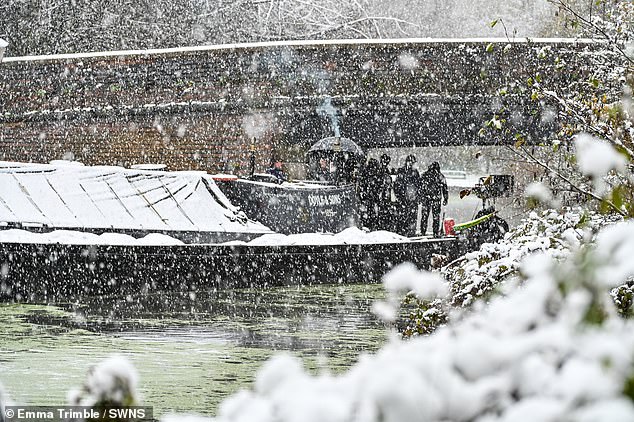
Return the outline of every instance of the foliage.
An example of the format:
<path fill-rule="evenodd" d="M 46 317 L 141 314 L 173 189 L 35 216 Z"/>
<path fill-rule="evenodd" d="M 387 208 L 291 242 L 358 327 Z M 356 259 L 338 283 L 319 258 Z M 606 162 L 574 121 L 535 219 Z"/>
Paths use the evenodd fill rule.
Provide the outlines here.
<path fill-rule="evenodd" d="M 128 407 L 137 406 L 139 402 L 137 389 L 138 377 L 136 370 L 130 362 L 125 358 L 118 356 L 113 356 L 90 368 L 82 388 L 72 391 L 69 395 L 70 404 L 76 406 L 89 406 L 100 411 L 101 416 L 103 410 L 114 407 Z"/>
<path fill-rule="evenodd" d="M 68 53 L 92 51 L 159 48 L 197 45 L 294 39 L 337 38 L 381 38 L 388 32 L 393 36 L 403 31 L 411 23 L 374 10 L 374 1 L 364 0 L 343 3 L 331 0 L 317 2 L 294 0 L 222 0 L 218 1 L 196 0 L 157 1 L 153 2 L 134 0 L 75 1 L 63 0 L 16 0 L 0 4 L 0 38 L 6 38 L 10 43 L 8 54 L 15 56 L 22 55 Z"/>
<path fill-rule="evenodd" d="M 555 190 L 569 190 L 600 201 L 600 209 L 604 212 L 616 212 L 626 216 L 634 216 L 634 187 L 629 172 L 612 172 L 608 180 L 609 189 L 604 192 L 592 192 L 582 174 L 575 169 L 574 142 L 582 132 L 607 142 L 630 163 L 634 155 L 634 113 L 631 108 L 631 94 L 633 85 L 634 58 L 627 55 L 627 47 L 634 39 L 634 29 L 631 24 L 634 19 L 634 3 L 621 1 L 602 1 L 587 8 L 577 8 L 577 3 L 560 0 L 549 0 L 559 8 L 558 18 L 568 29 L 574 28 L 577 36 L 593 38 L 603 49 L 602 54 L 594 56 L 592 65 L 585 68 L 576 68 L 550 49 L 544 47 L 535 58 L 557 70 L 551 74 L 545 74 L 538 69 L 525 80 L 517 80 L 508 87 L 502 87 L 499 92 L 501 105 L 485 123 L 480 132 L 480 136 L 493 136 L 515 141 L 513 151 L 524 160 L 539 164 Z M 530 105 L 530 113 L 541 115 L 543 124 L 552 124 L 555 119 L 562 122 L 553 140 L 531 140 L 528 134 L 515 132 L 511 121 L 513 117 L 505 102 L 509 96 L 523 97 Z M 537 144 L 552 148 L 551 161 L 538 159 L 528 146 Z M 564 155 L 564 160 L 554 160 L 556 155 Z M 566 75 L 567 84 L 562 83 L 562 75 Z"/>
<path fill-rule="evenodd" d="M 331 0 L 158 0 L 11 0 L 0 3 L 0 37 L 10 41 L 7 56 L 68 53 L 91 51 L 158 48 L 296 39 L 377 38 L 458 38 L 491 36 L 491 31 L 482 25 L 493 12 L 502 17 L 519 36 L 530 36 L 541 33 L 545 19 L 553 10 L 546 0 L 455 0 L 451 2 L 440 0 L 418 3 L 407 0 L 357 0 L 346 2 Z M 495 36 L 503 36 L 500 27 L 493 29 Z"/>
<path fill-rule="evenodd" d="M 628 283 L 619 286 L 613 289 L 610 293 L 620 315 L 627 318 L 631 318 L 634 314 L 634 281 L 629 281 Z"/>
<path fill-rule="evenodd" d="M 445 310 L 444 302 L 440 299 L 431 300 L 431 301 L 418 299 L 416 295 L 409 293 L 403 300 L 401 313 L 407 312 L 401 319 L 402 324 L 399 328 L 399 330 L 405 338 L 411 337 L 417 335 L 425 335 L 430 334 L 438 327 L 447 323 L 447 314 Z"/>
<path fill-rule="evenodd" d="M 579 248 L 582 242 L 593 238 L 600 227 L 619 221 L 619 218 L 595 213 L 586 213 L 580 209 L 566 209 L 561 213 L 551 209 L 540 213 L 532 212 L 499 243 L 484 243 L 478 251 L 472 252 L 443 268 L 442 274 L 449 284 L 449 295 L 443 298 L 437 298 L 432 301 L 419 299 L 411 293 L 403 300 L 399 330 L 404 337 L 431 333 L 439 327 L 447 322 L 449 312 L 453 309 L 470 308 L 479 300 L 488 300 L 503 290 L 504 285 L 516 281 L 520 275 L 521 260 L 534 253 L 544 253 L 558 260 L 569 257 L 571 253 Z M 613 295 L 616 304 L 625 311 L 628 307 L 624 289 L 620 295 Z"/>

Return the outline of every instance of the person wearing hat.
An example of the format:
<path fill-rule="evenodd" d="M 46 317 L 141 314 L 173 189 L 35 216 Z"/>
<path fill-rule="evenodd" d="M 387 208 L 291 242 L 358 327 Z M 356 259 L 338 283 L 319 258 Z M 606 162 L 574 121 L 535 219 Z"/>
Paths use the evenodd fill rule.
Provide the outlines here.
<path fill-rule="evenodd" d="M 448 202 L 448 188 L 446 179 L 440 170 L 440 164 L 434 161 L 421 176 L 421 199 L 422 207 L 421 230 L 423 236 L 427 229 L 428 218 L 431 210 L 432 218 L 432 231 L 434 237 L 439 237 L 441 232 L 441 200 L 444 207 Z"/>
<path fill-rule="evenodd" d="M 410 154 L 406 158 L 404 166 L 398 169 L 394 186 L 394 192 L 397 202 L 397 232 L 402 235 L 410 237 L 415 236 L 418 205 L 420 201 L 419 190 L 420 192 L 421 178 L 419 172 L 413 166 L 416 161 L 416 157 Z"/>

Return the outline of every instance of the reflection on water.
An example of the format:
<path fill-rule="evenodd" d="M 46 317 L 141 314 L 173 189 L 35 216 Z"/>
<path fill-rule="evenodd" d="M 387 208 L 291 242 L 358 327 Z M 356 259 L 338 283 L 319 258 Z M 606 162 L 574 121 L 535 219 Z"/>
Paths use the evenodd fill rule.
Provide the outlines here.
<path fill-rule="evenodd" d="M 381 285 L 332 285 L 254 290 L 206 291 L 186 294 L 158 293 L 132 297 L 91 298 L 78 303 L 50 306 L 20 305 L 0 305 L 0 380 L 14 401 L 36 405 L 63 404 L 68 390 L 81 384 L 89 366 L 113 353 L 122 354 L 130 358 L 140 372 L 140 387 L 145 404 L 155 406 L 155 416 L 170 411 L 192 411 L 213 415 L 219 402 L 231 393 L 249 385 L 262 362 L 277 351 L 288 350 L 302 357 L 307 367 L 314 371 L 327 370 L 338 372 L 348 367 L 358 359 L 359 353 L 374 352 L 385 339 L 385 329 L 369 312 L 372 302 L 383 297 Z"/>

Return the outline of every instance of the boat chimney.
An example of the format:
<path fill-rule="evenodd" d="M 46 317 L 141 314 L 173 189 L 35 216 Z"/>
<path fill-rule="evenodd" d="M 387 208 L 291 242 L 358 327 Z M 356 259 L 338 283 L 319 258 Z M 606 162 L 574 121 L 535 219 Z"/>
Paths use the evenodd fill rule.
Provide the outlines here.
<path fill-rule="evenodd" d="M 339 136 L 336 136 L 333 145 L 333 151 L 337 152 L 341 152 L 341 140 Z"/>
<path fill-rule="evenodd" d="M 249 159 L 250 165 L 250 177 L 253 178 L 255 171 L 255 164 L 256 160 L 255 155 L 255 145 L 256 139 L 254 136 L 250 145 L 250 161 Z"/>
<path fill-rule="evenodd" d="M 1 37 L 0 40 L 0 62 L 1 64 L 4 54 L 5 50 L 8 45 L 8 43 L 4 40 Z"/>

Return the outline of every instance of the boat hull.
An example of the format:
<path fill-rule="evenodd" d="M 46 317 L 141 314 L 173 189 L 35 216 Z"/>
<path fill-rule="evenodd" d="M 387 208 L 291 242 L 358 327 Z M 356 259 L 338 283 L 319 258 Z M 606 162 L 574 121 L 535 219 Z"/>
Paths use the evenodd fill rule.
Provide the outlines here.
<path fill-rule="evenodd" d="M 419 241 L 379 244 L 301 245 L 284 246 L 212 245 L 149 246 L 129 245 L 76 245 L 9 243 L 0 244 L 0 265 L 3 269 L 1 280 L 0 299 L 39 303 L 57 303 L 71 301 L 75 298 L 90 296 L 107 298 L 167 291 L 187 293 L 210 289 L 249 288 L 265 288 L 278 286 L 345 283 L 379 283 L 384 273 L 399 263 L 411 262 L 422 269 L 429 268 L 433 254 L 441 254 L 453 258 L 460 255 L 464 246 L 456 237 Z"/>

